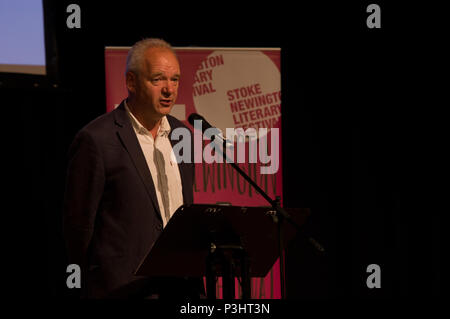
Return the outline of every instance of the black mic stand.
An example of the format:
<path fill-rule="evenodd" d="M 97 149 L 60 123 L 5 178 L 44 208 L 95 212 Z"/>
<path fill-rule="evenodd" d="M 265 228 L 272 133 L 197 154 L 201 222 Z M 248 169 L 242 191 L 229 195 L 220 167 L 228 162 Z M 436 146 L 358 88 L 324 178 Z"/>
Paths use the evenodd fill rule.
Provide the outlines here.
<path fill-rule="evenodd" d="M 295 227 L 295 228 L 302 236 L 306 237 L 307 241 L 314 246 L 315 249 L 321 253 L 325 253 L 325 249 L 314 239 L 306 235 L 301 228 L 301 226 L 293 220 L 288 212 L 280 206 L 280 197 L 277 195 L 275 201 L 263 191 L 233 160 L 229 160 L 226 154 L 226 147 L 227 143 L 233 145 L 227 139 L 217 134 L 211 135 L 211 141 L 215 144 L 215 138 L 219 138 L 222 139 L 222 151 L 218 150 L 222 153 L 223 160 L 231 165 L 250 185 L 254 187 L 257 192 L 272 206 L 274 213 L 272 216 L 274 221 L 278 226 L 278 241 L 280 257 L 280 274 L 281 294 L 281 298 L 285 299 L 286 295 L 285 276 L 284 271 L 285 263 L 284 261 L 282 223 L 285 220 Z"/>

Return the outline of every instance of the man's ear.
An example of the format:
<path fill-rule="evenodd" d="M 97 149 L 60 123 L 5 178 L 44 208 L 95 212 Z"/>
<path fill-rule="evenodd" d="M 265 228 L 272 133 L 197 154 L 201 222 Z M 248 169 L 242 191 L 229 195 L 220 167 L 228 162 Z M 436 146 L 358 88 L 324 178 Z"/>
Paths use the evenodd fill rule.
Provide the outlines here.
<path fill-rule="evenodd" d="M 126 86 L 129 92 L 134 93 L 136 93 L 137 77 L 138 76 L 134 73 L 130 71 L 126 73 Z"/>

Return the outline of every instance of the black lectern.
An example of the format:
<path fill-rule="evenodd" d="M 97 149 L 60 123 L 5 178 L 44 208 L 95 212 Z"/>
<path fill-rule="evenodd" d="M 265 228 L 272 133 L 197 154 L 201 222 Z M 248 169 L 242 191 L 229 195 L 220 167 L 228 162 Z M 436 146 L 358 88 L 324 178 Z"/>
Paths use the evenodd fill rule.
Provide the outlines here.
<path fill-rule="evenodd" d="M 223 276 L 223 293 L 224 299 L 233 299 L 235 294 L 234 287 L 234 277 L 240 277 L 243 295 L 243 299 L 249 299 L 251 295 L 250 286 L 250 277 L 265 277 L 279 256 L 279 226 L 274 220 L 276 213 L 272 207 L 246 207 L 200 204 L 181 206 L 172 217 L 166 227 L 138 268 L 135 274 L 151 277 L 199 277 L 206 276 L 207 295 L 209 299 L 215 299 L 215 277 Z M 282 242 L 286 244 L 295 237 L 296 229 L 291 224 L 283 223 Z M 309 213 L 308 209 L 288 210 L 299 225 L 303 225 Z"/>

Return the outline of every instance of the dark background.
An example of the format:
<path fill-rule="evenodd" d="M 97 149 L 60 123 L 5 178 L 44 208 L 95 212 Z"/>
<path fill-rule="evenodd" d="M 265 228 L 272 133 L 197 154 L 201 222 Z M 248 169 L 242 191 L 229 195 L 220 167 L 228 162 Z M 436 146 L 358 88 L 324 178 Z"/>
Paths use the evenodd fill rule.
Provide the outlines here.
<path fill-rule="evenodd" d="M 319 256 L 299 236 L 291 243 L 287 252 L 287 298 L 369 298 L 435 297 L 439 295 L 438 213 L 422 195 L 433 183 L 423 182 L 423 159 L 431 147 L 427 142 L 430 121 L 421 99 L 423 88 L 417 79 L 428 81 L 430 77 L 422 74 L 438 64 L 421 53 L 434 49 L 430 36 L 417 14 L 428 15 L 429 10 L 412 10 L 412 6 L 380 2 L 382 29 L 368 29 L 366 23 L 368 2 L 347 4 L 308 1 L 288 4 L 259 2 L 252 5 L 226 2 L 201 4 L 192 2 L 186 4 L 128 1 L 118 4 L 114 2 L 76 1 L 81 7 L 81 29 L 68 29 L 66 7 L 74 1 L 55 1 L 52 11 L 57 52 L 57 88 L 0 88 L 2 105 L 13 114 L 3 121 L 11 125 L 5 132 L 20 138 L 13 151 L 21 157 L 20 177 L 13 184 L 19 195 L 7 214 L 16 217 L 8 236 L 14 253 L 9 264 L 19 273 L 11 277 L 15 295 L 37 298 L 67 298 L 75 295 L 65 287 L 66 263 L 61 231 L 61 213 L 67 150 L 76 132 L 91 120 L 105 112 L 104 46 L 128 46 L 145 37 L 160 37 L 177 46 L 258 47 L 281 47 L 282 75 L 282 115 L 284 200 L 287 207 L 311 207 L 312 214 L 306 229 L 327 248 L 327 256 Z M 368 289 L 366 267 L 373 263 L 382 266 L 381 289 Z"/>

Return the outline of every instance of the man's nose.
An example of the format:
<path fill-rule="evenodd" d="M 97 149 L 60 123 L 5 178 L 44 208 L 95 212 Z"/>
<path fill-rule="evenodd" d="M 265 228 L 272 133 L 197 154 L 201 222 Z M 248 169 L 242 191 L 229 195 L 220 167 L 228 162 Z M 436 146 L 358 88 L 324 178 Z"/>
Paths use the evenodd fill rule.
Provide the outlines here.
<path fill-rule="evenodd" d="M 163 86 L 162 89 L 163 94 L 168 95 L 170 95 L 174 93 L 176 89 L 175 85 L 173 84 L 169 81 L 165 81 Z"/>

